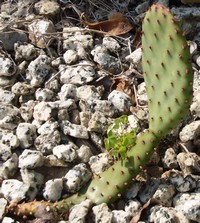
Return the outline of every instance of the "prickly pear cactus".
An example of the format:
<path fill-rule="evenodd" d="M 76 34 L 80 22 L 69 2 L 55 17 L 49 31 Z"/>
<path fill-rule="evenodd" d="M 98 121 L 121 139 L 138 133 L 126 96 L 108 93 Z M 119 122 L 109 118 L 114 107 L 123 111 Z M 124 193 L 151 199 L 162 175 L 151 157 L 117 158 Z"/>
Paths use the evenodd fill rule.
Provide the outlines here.
<path fill-rule="evenodd" d="M 61 216 L 65 216 L 71 205 L 79 203 L 88 198 L 95 204 L 99 204 L 104 202 L 109 203 L 115 201 L 125 190 L 135 176 L 139 173 L 141 169 L 149 160 L 161 137 L 166 134 L 179 123 L 180 119 L 187 113 L 192 97 L 192 80 L 193 78 L 189 52 L 187 44 L 181 32 L 177 23 L 167 9 L 160 5 L 153 5 L 146 15 L 143 25 L 143 35 L 142 39 L 143 49 L 143 58 L 142 62 L 149 101 L 150 120 L 149 129 L 144 132 L 137 138 L 135 146 L 128 150 L 124 159 L 116 161 L 111 167 L 98 176 L 94 176 L 93 180 L 86 185 L 79 193 L 54 204 L 44 201 L 34 201 L 29 203 L 19 204 L 14 204 L 8 207 L 8 212 L 16 216 L 20 216 L 25 219 L 31 215 L 40 218 L 59 220 Z"/>
<path fill-rule="evenodd" d="M 149 102 L 148 106 L 150 115 L 149 124 L 149 128 L 157 135 L 163 136 L 165 135 L 178 124 L 188 111 L 192 98 L 193 71 L 192 70 L 190 54 L 187 43 L 180 29 L 177 21 L 173 17 L 167 8 L 158 4 L 152 6 L 150 10 L 146 14 L 143 24 L 143 32 L 142 41 L 143 53 L 142 64 Z"/>

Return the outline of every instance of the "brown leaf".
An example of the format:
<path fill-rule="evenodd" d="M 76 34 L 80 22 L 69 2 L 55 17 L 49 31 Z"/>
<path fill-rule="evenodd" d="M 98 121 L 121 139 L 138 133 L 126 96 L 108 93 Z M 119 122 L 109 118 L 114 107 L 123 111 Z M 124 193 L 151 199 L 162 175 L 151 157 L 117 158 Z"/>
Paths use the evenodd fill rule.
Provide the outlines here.
<path fill-rule="evenodd" d="M 94 23 L 87 21 L 83 13 L 81 16 L 81 19 L 82 23 L 86 25 L 90 29 L 98 30 L 103 32 L 104 33 L 108 36 L 115 35 L 121 35 L 126 33 L 130 31 L 133 27 L 128 18 L 126 17 L 122 14 L 118 12 L 119 13 L 115 13 L 107 20 L 99 22 L 94 22 Z"/>

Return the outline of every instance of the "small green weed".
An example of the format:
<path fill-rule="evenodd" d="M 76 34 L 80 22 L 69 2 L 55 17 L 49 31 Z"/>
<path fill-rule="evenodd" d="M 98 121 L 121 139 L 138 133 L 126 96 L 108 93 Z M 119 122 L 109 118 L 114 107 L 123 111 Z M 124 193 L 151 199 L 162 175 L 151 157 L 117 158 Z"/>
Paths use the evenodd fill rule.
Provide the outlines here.
<path fill-rule="evenodd" d="M 128 123 L 128 116 L 126 115 L 119 116 L 121 117 L 115 119 L 113 124 L 110 125 L 107 130 L 107 137 L 104 141 L 105 145 L 105 147 L 109 152 L 112 155 L 116 158 L 120 158 L 124 159 L 126 156 L 126 150 L 135 145 L 136 137 L 136 129 L 131 130 L 130 132 L 126 132 L 126 128 Z"/>

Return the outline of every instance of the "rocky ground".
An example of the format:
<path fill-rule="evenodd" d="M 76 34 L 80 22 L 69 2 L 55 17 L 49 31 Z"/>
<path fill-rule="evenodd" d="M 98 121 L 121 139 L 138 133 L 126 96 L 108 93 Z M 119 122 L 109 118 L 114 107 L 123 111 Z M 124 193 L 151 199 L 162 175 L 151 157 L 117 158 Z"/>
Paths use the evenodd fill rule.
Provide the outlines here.
<path fill-rule="evenodd" d="M 20 222 L 10 216 L 5 216 L 5 209 L 8 204 L 17 201 L 47 200 L 56 201 L 76 192 L 87 182 L 91 179 L 93 174 L 98 174 L 105 170 L 112 162 L 112 157 L 105 151 L 104 142 L 108 125 L 112 123 L 115 118 L 124 114 L 128 115 L 130 128 L 137 128 L 139 132 L 148 127 L 148 117 L 147 98 L 141 65 L 141 22 L 151 1 L 128 0 L 124 1 L 68 0 L 57 1 L 43 0 L 8 0 L 0 3 L 0 153 L 0 218 L 3 223 Z M 147 172 L 140 174 L 133 183 L 131 187 L 123 197 L 111 206 L 104 204 L 92 207 L 88 200 L 74 207 L 69 214 L 69 218 L 60 222 L 80 223 L 84 222 L 121 223 L 137 222 L 174 223 L 185 223 L 200 222 L 200 79 L 200 9 L 197 4 L 185 5 L 178 1 L 172 1 L 162 0 L 163 4 L 169 6 L 172 12 L 182 24 L 191 52 L 194 71 L 194 96 L 189 115 L 182 122 L 177 129 L 173 130 L 159 145 L 159 149 L 147 166 Z M 89 30 L 87 21 L 99 22 L 107 19 L 115 12 L 120 12 L 128 18 L 133 28 L 122 35 L 114 35 L 110 36 L 93 26 Z M 31 222 L 49 222 L 42 218 Z M 85 23 L 81 17 L 81 12 L 85 12 Z"/>

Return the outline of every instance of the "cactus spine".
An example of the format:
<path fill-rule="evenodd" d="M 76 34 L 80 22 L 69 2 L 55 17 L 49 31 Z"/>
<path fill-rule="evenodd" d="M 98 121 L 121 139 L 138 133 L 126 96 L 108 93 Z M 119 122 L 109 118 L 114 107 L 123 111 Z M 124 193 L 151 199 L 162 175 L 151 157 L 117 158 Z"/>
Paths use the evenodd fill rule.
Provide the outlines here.
<path fill-rule="evenodd" d="M 128 151 L 124 160 L 120 160 L 101 174 L 95 177 L 77 194 L 58 202 L 54 203 L 34 201 L 29 203 L 11 205 L 8 209 L 9 212 L 14 213 L 19 216 L 30 215 L 38 216 L 42 217 L 48 210 L 53 215 L 55 219 L 67 213 L 70 206 L 79 203 L 87 198 L 93 201 L 94 204 L 99 204 L 104 202 L 109 203 L 120 197 L 132 180 L 140 171 L 143 166 L 147 163 L 151 156 L 160 139 L 179 123 L 180 120 L 187 112 L 192 99 L 192 77 L 193 79 L 189 50 L 186 42 L 177 23 L 173 18 L 168 9 L 160 5 L 153 5 L 147 13 L 143 22 L 143 35 L 142 39 L 143 51 L 143 57 L 142 62 L 149 101 L 149 112 L 150 114 L 149 129 L 139 135 L 136 141 L 136 145 Z"/>

